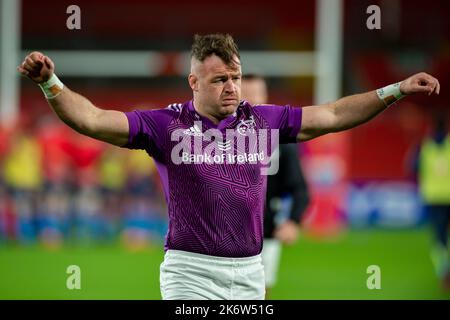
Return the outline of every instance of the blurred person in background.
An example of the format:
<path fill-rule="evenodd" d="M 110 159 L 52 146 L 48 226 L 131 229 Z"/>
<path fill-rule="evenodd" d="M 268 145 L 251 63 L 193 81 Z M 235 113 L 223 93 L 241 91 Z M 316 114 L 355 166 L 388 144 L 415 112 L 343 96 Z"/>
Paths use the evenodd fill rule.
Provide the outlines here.
<path fill-rule="evenodd" d="M 43 184 L 42 159 L 43 157 L 39 143 L 32 133 L 33 125 L 27 117 L 23 116 L 16 127 L 14 134 L 10 136 L 9 147 L 4 158 L 3 167 L 3 178 L 9 194 L 12 200 L 12 213 L 17 217 L 13 220 L 16 222 L 16 240 L 23 242 L 34 242 L 36 237 L 35 218 L 38 194 Z"/>
<path fill-rule="evenodd" d="M 0 245 L 2 242 L 9 243 L 16 239 L 16 229 L 17 224 L 16 221 L 16 217 L 12 200 L 6 189 L 5 185 L 0 184 Z"/>
<path fill-rule="evenodd" d="M 103 212 L 104 206 L 103 202 L 104 200 L 101 196 L 100 190 L 97 185 L 86 186 L 79 187 L 74 199 L 74 203 L 75 227 L 76 225 L 75 233 L 77 241 L 78 242 L 85 245 L 90 245 L 94 243 L 104 243 L 109 239 L 108 230 L 108 224 L 107 213 Z"/>
<path fill-rule="evenodd" d="M 5 126 L 0 124 L 0 245 L 4 242 L 9 238 L 7 224 L 8 226 L 9 216 L 8 208 L 9 206 L 9 196 L 7 192 L 6 187 L 3 176 L 3 164 L 6 153 L 8 148 L 9 138 L 11 136 Z"/>
<path fill-rule="evenodd" d="M 120 232 L 123 215 L 124 206 L 123 203 L 125 197 L 125 193 L 127 181 L 127 168 L 126 164 L 127 160 L 125 150 L 113 147 L 114 146 L 108 146 L 104 151 L 97 166 L 99 173 L 101 196 L 103 200 L 103 206 L 102 210 L 107 222 L 107 235 L 109 239 L 111 239 Z"/>
<path fill-rule="evenodd" d="M 59 249 L 63 245 L 65 240 L 70 238 L 71 217 L 72 209 L 71 211 L 72 204 L 70 194 L 66 189 L 59 187 L 48 187 L 43 189 L 39 196 L 39 202 L 37 208 L 36 228 L 38 239 L 43 246 L 48 249 Z"/>
<path fill-rule="evenodd" d="M 280 263 L 282 245 L 291 245 L 295 243 L 298 237 L 301 217 L 308 205 L 309 201 L 309 194 L 305 179 L 301 168 L 297 144 L 280 144 L 275 152 L 273 156 L 278 156 L 278 162 L 279 170 L 276 174 L 268 176 L 267 183 L 267 190 L 264 214 L 264 233 L 263 248 L 261 254 L 265 272 L 266 294 L 266 299 L 269 298 L 271 289 L 276 284 L 278 271 Z M 242 76 L 241 91 L 243 100 L 247 100 L 252 106 L 264 104 L 267 104 L 268 98 L 268 94 L 267 83 L 263 77 L 255 74 L 247 74 Z"/>
<path fill-rule="evenodd" d="M 448 230 L 450 218 L 450 135 L 448 131 L 448 118 L 446 113 L 442 112 L 436 112 L 433 119 L 431 134 L 424 139 L 421 145 L 418 160 L 418 181 L 420 193 L 424 202 L 431 224 L 434 237 L 434 246 L 431 252 L 431 257 L 435 271 L 442 285 L 445 290 L 450 290 L 450 261 L 448 243 Z"/>
<path fill-rule="evenodd" d="M 242 73 L 239 51 L 232 37 L 224 34 L 195 35 L 191 51 L 191 71 L 187 80 L 193 93 L 193 99 L 164 109 L 127 112 L 100 109 L 86 98 L 65 86 L 55 74 L 55 65 L 51 59 L 39 52 L 29 53 L 17 70 L 39 85 L 52 108 L 61 120 L 80 133 L 117 146 L 133 149 L 144 149 L 156 160 L 161 179 L 164 183 L 169 214 L 169 228 L 166 239 L 165 256 L 160 269 L 161 295 L 165 299 L 265 299 L 264 269 L 260 257 L 263 241 L 263 211 L 267 176 L 260 172 L 265 168 L 261 158 L 253 163 L 248 161 L 238 165 L 224 163 L 176 164 L 172 152 L 180 142 L 171 140 L 171 133 L 181 133 L 190 138 L 204 135 L 208 128 L 237 131 L 244 125 L 252 131 L 278 133 L 281 144 L 306 141 L 328 133 L 343 131 L 365 123 L 406 95 L 417 93 L 438 94 L 440 90 L 439 81 L 427 73 L 418 73 L 400 82 L 375 90 L 342 98 L 336 101 L 321 105 L 298 108 L 265 105 L 253 107 L 247 102 L 241 100 L 241 79 Z M 201 129 L 195 125 L 195 121 L 202 121 Z M 203 147 L 212 141 L 202 140 Z"/>
<path fill-rule="evenodd" d="M 108 229 L 109 223 L 108 218 L 108 213 L 104 211 L 104 198 L 102 197 L 101 172 L 98 168 L 105 146 L 98 141 L 82 135 L 75 134 L 71 138 L 68 145 L 64 146 L 64 151 L 69 155 L 73 168 L 75 180 L 73 179 L 74 186 L 73 191 L 73 217 L 75 221 L 75 235 L 78 242 L 87 245 L 94 243 L 104 243 L 109 238 L 108 233 Z"/>
<path fill-rule="evenodd" d="M 126 248 L 134 251 L 141 250 L 153 245 L 160 244 L 167 230 L 167 217 L 165 208 L 162 204 L 164 197 L 160 184 L 157 180 L 157 174 L 155 163 L 144 150 L 138 150 L 128 155 L 126 164 L 128 177 L 125 192 L 125 200 L 123 226 L 121 237 L 122 241 Z"/>
<path fill-rule="evenodd" d="M 71 245 L 75 239 L 74 233 L 76 221 L 73 208 L 73 196 L 76 190 L 76 186 L 74 164 L 70 154 L 74 132 L 59 122 L 50 115 L 44 114 L 39 116 L 36 121 L 37 125 L 34 133 L 39 141 L 42 154 L 42 167 L 44 183 L 40 190 L 36 225 L 38 238 L 40 242 L 45 248 L 52 249 L 59 249 L 64 243 L 66 239 Z"/>

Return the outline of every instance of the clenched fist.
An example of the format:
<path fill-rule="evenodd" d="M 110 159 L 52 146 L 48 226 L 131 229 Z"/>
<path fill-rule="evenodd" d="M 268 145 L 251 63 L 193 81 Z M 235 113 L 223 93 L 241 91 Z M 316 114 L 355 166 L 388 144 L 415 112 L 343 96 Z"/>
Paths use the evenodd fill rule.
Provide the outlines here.
<path fill-rule="evenodd" d="M 433 92 L 439 95 L 440 89 L 440 85 L 438 80 L 427 73 L 422 72 L 412 76 L 401 82 L 400 89 L 401 93 L 406 95 L 414 93 L 428 93 L 430 96 Z"/>
<path fill-rule="evenodd" d="M 53 61 L 48 57 L 39 52 L 33 52 L 27 55 L 22 63 L 17 69 L 21 74 L 26 76 L 36 83 L 38 84 L 46 81 L 53 75 L 55 67 Z"/>

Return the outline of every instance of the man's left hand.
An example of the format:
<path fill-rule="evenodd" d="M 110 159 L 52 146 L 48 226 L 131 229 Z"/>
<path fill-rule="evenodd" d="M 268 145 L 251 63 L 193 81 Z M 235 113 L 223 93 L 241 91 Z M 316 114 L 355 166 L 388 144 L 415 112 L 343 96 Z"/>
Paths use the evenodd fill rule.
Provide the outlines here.
<path fill-rule="evenodd" d="M 284 244 L 288 244 L 288 245 L 292 244 L 297 240 L 299 231 L 299 227 L 298 224 L 293 221 L 289 220 L 285 221 L 287 222 L 284 222 L 277 227 L 274 232 L 274 237 L 281 241 Z"/>
<path fill-rule="evenodd" d="M 401 93 L 407 95 L 415 93 L 428 93 L 429 96 L 433 93 L 439 94 L 440 90 L 440 85 L 438 80 L 432 76 L 426 73 L 422 72 L 412 76 L 401 82 L 400 89 Z"/>

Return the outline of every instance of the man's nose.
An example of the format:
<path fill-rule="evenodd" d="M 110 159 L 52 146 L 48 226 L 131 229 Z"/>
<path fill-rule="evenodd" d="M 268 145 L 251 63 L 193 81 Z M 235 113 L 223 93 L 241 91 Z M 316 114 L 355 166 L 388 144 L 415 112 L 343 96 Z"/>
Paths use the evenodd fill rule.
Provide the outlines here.
<path fill-rule="evenodd" d="M 226 92 L 230 93 L 234 93 L 236 90 L 236 86 L 234 82 L 233 83 L 232 79 L 228 79 L 225 84 L 225 88 L 224 88 Z"/>

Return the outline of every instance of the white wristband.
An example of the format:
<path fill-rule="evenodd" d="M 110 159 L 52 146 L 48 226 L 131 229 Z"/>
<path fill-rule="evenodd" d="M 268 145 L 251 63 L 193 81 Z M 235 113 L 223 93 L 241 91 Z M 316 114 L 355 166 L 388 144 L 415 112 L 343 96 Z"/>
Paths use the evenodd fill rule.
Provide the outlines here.
<path fill-rule="evenodd" d="M 387 107 L 396 102 L 402 98 L 407 95 L 402 94 L 400 90 L 400 86 L 401 82 L 397 82 L 399 83 L 392 84 L 382 88 L 376 90 L 376 92 L 378 96 L 384 103 Z"/>
<path fill-rule="evenodd" d="M 48 81 L 39 84 L 39 85 L 43 92 L 47 100 L 48 99 L 52 99 L 59 95 L 62 91 L 64 87 L 64 85 L 59 79 L 54 72 L 53 74 Z"/>

